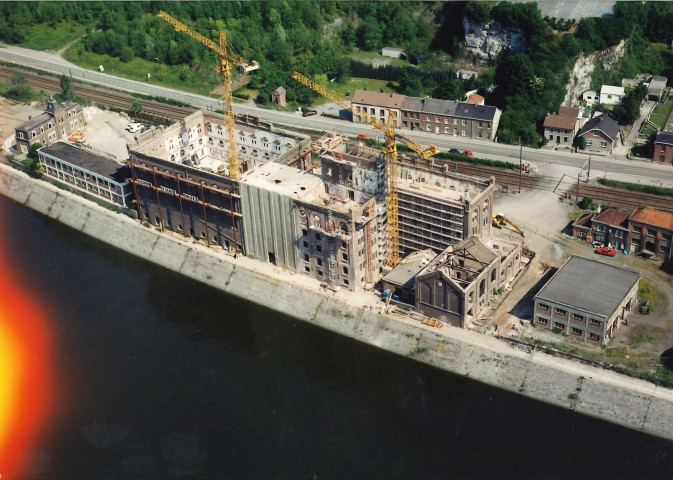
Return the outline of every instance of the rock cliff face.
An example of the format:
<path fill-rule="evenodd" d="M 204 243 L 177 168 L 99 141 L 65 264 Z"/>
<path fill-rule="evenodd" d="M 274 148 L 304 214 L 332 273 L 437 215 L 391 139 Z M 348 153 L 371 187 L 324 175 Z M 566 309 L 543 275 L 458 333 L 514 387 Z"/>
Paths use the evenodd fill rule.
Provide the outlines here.
<path fill-rule="evenodd" d="M 502 50 L 508 50 L 514 53 L 522 53 L 525 49 L 525 40 L 522 30 L 515 28 L 506 28 L 495 22 L 491 22 L 487 24 L 479 23 L 473 23 L 464 16 L 463 23 L 465 38 L 467 52 L 477 55 L 484 61 L 494 59 Z"/>

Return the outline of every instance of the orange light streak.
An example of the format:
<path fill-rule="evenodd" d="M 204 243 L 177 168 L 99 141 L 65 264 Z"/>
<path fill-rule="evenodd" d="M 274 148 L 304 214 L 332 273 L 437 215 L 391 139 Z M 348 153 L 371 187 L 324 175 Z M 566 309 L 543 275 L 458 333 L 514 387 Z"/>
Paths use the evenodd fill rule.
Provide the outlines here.
<path fill-rule="evenodd" d="M 2 238 L 8 231 L 0 214 L 0 472 L 2 479 L 20 480 L 26 459 L 46 424 L 49 412 L 53 409 L 53 364 L 48 318 L 42 309 L 37 294 L 28 284 L 21 285 L 16 282 L 21 277 L 19 269 L 9 261 L 9 253 Z"/>

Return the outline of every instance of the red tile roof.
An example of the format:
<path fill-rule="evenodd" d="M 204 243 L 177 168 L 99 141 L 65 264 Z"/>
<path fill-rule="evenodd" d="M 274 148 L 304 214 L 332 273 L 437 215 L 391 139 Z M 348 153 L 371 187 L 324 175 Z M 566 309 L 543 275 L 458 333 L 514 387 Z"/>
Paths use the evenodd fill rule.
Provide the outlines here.
<path fill-rule="evenodd" d="M 466 101 L 465 103 L 478 105 L 483 104 L 483 103 L 485 99 L 483 96 L 476 94 L 472 94 Z"/>
<path fill-rule="evenodd" d="M 577 118 L 570 117 L 566 116 L 556 115 L 550 115 L 545 118 L 544 123 L 544 127 L 556 128 L 560 128 L 570 130 L 574 130 Z"/>
<path fill-rule="evenodd" d="M 658 227 L 669 230 L 673 230 L 673 213 L 658 210 L 650 208 L 639 208 L 630 216 L 630 220 Z"/>
<path fill-rule="evenodd" d="M 630 213 L 622 211 L 616 209 L 608 208 L 602 212 L 598 215 L 594 217 L 594 221 L 614 226 L 619 226 L 624 228 L 628 228 L 628 220 Z"/>

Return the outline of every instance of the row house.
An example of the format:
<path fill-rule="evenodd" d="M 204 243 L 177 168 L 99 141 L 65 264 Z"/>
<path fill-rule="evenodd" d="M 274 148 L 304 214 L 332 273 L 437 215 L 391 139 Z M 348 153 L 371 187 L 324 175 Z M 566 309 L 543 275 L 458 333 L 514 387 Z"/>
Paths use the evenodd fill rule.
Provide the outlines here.
<path fill-rule="evenodd" d="M 652 160 L 664 163 L 669 163 L 673 164 L 673 132 L 665 131 L 657 133 L 655 138 L 653 152 L 653 156 Z"/>
<path fill-rule="evenodd" d="M 473 139 L 494 140 L 501 115 L 501 111 L 497 107 L 429 98 L 406 97 L 402 106 L 401 127 L 413 130 L 417 130 L 439 134 L 464 137 Z"/>
<path fill-rule="evenodd" d="M 15 128 L 16 149 L 22 152 L 28 152 L 31 145 L 39 143 L 43 146 L 48 146 L 58 141 L 67 139 L 72 133 L 81 129 L 84 127 L 84 119 L 82 107 L 78 104 L 73 102 L 67 102 L 59 104 L 52 97 L 47 103 L 45 112 L 23 124 Z"/>
<path fill-rule="evenodd" d="M 357 90 L 354 95 L 351 104 L 354 112 L 363 112 L 373 117 L 381 123 L 386 124 L 388 120 L 389 112 L 393 112 L 396 116 L 396 127 L 400 126 L 401 109 L 405 98 L 403 95 L 361 90 Z M 353 115 L 353 123 L 369 123 L 356 115 Z"/>
<path fill-rule="evenodd" d="M 628 248 L 631 252 L 666 262 L 671 259 L 673 243 L 673 213 L 663 211 L 651 208 L 638 208 L 632 213 L 610 208 L 596 215 L 586 214 L 573 223 L 573 236 L 584 239 L 592 239 L 620 250 Z"/>
<path fill-rule="evenodd" d="M 496 107 L 483 105 L 483 100 L 477 103 L 471 102 L 457 102 L 450 100 L 433 99 L 429 97 L 421 98 L 377 92 L 357 90 L 352 101 L 352 107 L 354 111 L 367 113 L 383 123 L 388 121 L 389 110 L 396 115 L 396 126 L 407 129 L 475 139 L 494 141 L 502 112 Z M 353 119 L 354 123 L 368 123 L 354 114 Z"/>

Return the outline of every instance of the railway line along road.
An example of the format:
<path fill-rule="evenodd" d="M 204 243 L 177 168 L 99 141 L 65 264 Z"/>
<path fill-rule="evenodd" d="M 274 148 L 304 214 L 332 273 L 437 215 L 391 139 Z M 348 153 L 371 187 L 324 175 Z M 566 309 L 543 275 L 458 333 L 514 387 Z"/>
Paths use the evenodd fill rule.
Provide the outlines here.
<path fill-rule="evenodd" d="M 167 88 L 153 84 L 116 77 L 112 75 L 82 68 L 53 53 L 32 50 L 14 46 L 5 46 L 0 49 L 0 59 L 40 69 L 61 75 L 72 75 L 73 80 L 82 80 L 121 90 L 174 99 L 200 108 L 213 110 L 222 108 L 218 99 Z M 593 155 L 591 169 L 595 176 L 607 175 L 611 178 L 627 181 L 647 183 L 673 187 L 673 167 L 669 165 L 661 165 L 615 157 L 604 157 Z M 363 132 L 377 135 L 370 126 L 325 117 L 315 116 L 305 118 L 294 112 L 282 112 L 259 108 L 252 102 L 236 105 L 237 112 L 255 115 L 279 125 L 286 125 L 301 128 L 325 131 L 337 130 L 341 133 L 354 136 Z M 412 135 L 421 143 L 432 143 L 442 150 L 447 151 L 451 148 L 471 149 L 480 157 L 502 160 L 518 163 L 520 152 L 519 146 L 502 144 L 470 139 L 457 139 L 419 131 L 414 131 Z M 576 176 L 585 166 L 588 156 L 584 154 L 522 148 L 522 161 L 539 167 L 541 173 L 546 173 L 546 167 L 551 166 L 563 167 L 567 174 Z"/>

